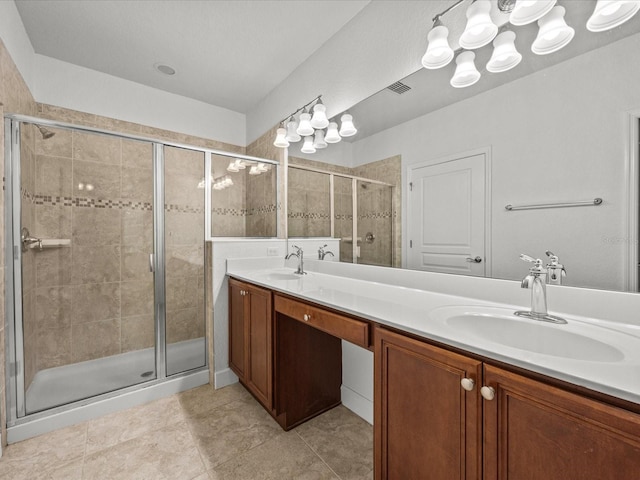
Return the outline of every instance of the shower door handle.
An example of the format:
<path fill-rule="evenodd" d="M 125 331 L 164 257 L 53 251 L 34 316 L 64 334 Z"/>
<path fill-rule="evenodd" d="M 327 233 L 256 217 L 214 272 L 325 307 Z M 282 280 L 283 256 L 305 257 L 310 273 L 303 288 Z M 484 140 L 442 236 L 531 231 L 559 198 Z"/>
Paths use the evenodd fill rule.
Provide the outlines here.
<path fill-rule="evenodd" d="M 152 273 L 154 273 L 155 269 L 154 268 L 154 254 L 152 253 L 150 254 L 149 255 L 149 271 Z"/>

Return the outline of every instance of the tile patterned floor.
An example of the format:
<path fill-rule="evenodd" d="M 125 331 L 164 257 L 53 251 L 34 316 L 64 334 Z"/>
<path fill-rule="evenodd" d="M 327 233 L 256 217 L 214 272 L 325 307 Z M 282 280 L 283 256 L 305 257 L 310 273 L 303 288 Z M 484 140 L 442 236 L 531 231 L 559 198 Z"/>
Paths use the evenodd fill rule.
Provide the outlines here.
<path fill-rule="evenodd" d="M 335 408 L 289 432 L 284 432 L 243 387 L 237 384 L 216 391 L 207 385 L 141 406 L 86 422 L 8 446 L 0 460 L 0 478 L 16 480 L 230 480 L 281 480 L 290 479 L 313 480 L 319 479 L 362 480 L 373 478 L 373 431 L 370 425 L 342 406 Z"/>

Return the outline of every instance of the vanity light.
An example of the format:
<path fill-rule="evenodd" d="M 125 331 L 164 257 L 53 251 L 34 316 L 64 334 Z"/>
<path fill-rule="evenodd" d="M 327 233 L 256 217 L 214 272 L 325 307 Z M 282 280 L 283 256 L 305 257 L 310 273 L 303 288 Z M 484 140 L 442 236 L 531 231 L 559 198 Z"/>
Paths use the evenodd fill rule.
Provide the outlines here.
<path fill-rule="evenodd" d="M 449 83 L 455 88 L 462 88 L 470 86 L 474 84 L 479 80 L 481 76 L 480 72 L 476 68 L 474 63 L 475 53 L 470 51 L 463 51 L 456 59 L 457 66 L 454 75 Z"/>
<path fill-rule="evenodd" d="M 469 7 L 466 14 L 468 20 L 464 31 L 459 40 L 460 46 L 465 49 L 476 49 L 488 44 L 494 39 L 498 31 L 498 27 L 493 22 L 490 16 L 491 4 L 490 0 L 475 0 Z"/>
<path fill-rule="evenodd" d="M 421 62 L 424 68 L 431 69 L 436 69 L 441 68 L 449 64 L 454 57 L 454 53 L 448 42 L 448 36 L 449 32 L 447 27 L 442 24 L 437 16 L 433 26 L 427 37 L 428 43 L 426 52 L 422 58 Z"/>
<path fill-rule="evenodd" d="M 304 143 L 301 149 L 302 154 L 303 153 L 307 153 L 311 154 L 316 152 L 316 149 L 313 144 L 313 137 L 311 136 L 305 136 L 304 139 Z"/>
<path fill-rule="evenodd" d="M 556 3 L 556 0 L 517 0 L 509 19 L 510 23 L 517 26 L 529 24 L 543 17 L 553 8 Z"/>
<path fill-rule="evenodd" d="M 327 129 L 327 132 L 324 139 L 328 144 L 337 143 L 341 141 L 341 137 L 338 131 L 338 126 L 336 122 L 330 122 Z"/>
<path fill-rule="evenodd" d="M 549 54 L 558 51 L 569 43 L 573 38 L 575 33 L 574 29 L 568 26 L 564 20 L 565 10 L 563 6 L 555 6 L 546 15 L 538 20 L 539 30 L 538 34 L 531 47 L 532 52 L 539 55 Z"/>
<path fill-rule="evenodd" d="M 273 144 L 280 148 L 286 148 L 292 143 L 298 142 L 304 137 L 304 144 L 300 150 L 304 153 L 314 153 L 318 149 L 326 148 L 331 143 L 339 143 L 343 137 L 354 136 L 358 132 L 354 125 L 352 116 L 345 112 L 341 117 L 341 125 L 339 131 L 337 121 L 329 121 L 326 114 L 326 108 L 319 95 L 286 117 L 282 121 Z M 297 123 L 295 116 L 301 112 Z M 313 111 L 313 117 L 309 112 L 311 107 Z"/>
<path fill-rule="evenodd" d="M 288 142 L 293 143 L 300 141 L 301 137 L 296 131 L 299 125 L 292 114 L 286 124 L 286 133 L 285 138 Z"/>
<path fill-rule="evenodd" d="M 598 0 L 593 13 L 587 22 L 586 26 L 589 31 L 594 32 L 600 32 L 608 30 L 620 25 L 634 16 L 640 9 L 640 1 L 630 0 Z"/>
<path fill-rule="evenodd" d="M 357 132 L 357 130 L 353 123 L 352 115 L 346 113 L 341 116 L 341 126 L 339 132 L 340 137 L 349 137 L 355 135 Z"/>
<path fill-rule="evenodd" d="M 232 173 L 236 173 L 240 170 L 236 164 L 237 163 L 233 161 L 231 162 L 230 162 L 226 170 Z"/>
<path fill-rule="evenodd" d="M 494 73 L 504 72 L 513 68 L 519 64 L 522 59 L 522 55 L 516 50 L 515 43 L 516 34 L 511 31 L 505 31 L 498 35 L 493 42 L 494 48 L 491 58 L 486 66 L 487 71 Z"/>
<path fill-rule="evenodd" d="M 313 108 L 313 116 L 310 121 L 311 126 L 315 129 L 323 129 L 327 127 L 329 123 L 326 113 L 326 108 L 322 102 L 323 101 L 319 98 L 317 102 Z"/>
<path fill-rule="evenodd" d="M 287 131 L 285 128 L 282 127 L 277 129 L 277 135 L 273 145 L 280 148 L 285 148 L 289 146 L 289 141 L 285 138 Z"/>
<path fill-rule="evenodd" d="M 252 165 L 249 172 L 250 175 L 258 175 L 261 173 L 256 165 Z"/>
<path fill-rule="evenodd" d="M 258 163 L 256 168 L 259 174 L 260 173 L 264 173 L 268 171 L 268 169 L 266 165 L 264 163 L 260 162 L 261 163 Z"/>
<path fill-rule="evenodd" d="M 313 127 L 312 127 L 310 122 L 311 116 L 306 109 L 300 116 L 299 121 L 299 125 L 296 131 L 297 134 L 301 136 L 308 136 L 313 135 L 314 131 Z"/>
<path fill-rule="evenodd" d="M 314 137 L 313 146 L 316 149 L 322 149 L 327 148 L 328 145 L 324 137 L 324 130 L 316 130 Z"/>

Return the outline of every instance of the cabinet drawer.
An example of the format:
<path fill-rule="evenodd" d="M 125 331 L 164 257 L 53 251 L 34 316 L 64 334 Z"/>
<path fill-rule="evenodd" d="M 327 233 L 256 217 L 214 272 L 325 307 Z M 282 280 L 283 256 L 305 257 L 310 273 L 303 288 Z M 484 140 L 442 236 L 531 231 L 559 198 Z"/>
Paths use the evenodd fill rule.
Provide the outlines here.
<path fill-rule="evenodd" d="M 330 334 L 365 348 L 369 348 L 369 323 L 361 321 L 323 310 L 323 309 L 311 306 L 301 302 L 282 297 L 275 295 L 275 311 L 279 312 L 299 321 Z"/>

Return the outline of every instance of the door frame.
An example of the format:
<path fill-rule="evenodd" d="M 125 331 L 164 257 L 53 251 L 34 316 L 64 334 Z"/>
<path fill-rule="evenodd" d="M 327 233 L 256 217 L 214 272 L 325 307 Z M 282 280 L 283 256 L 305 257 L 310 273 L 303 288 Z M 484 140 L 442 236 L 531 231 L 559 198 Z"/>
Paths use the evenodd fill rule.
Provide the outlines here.
<path fill-rule="evenodd" d="M 624 199 L 626 199 L 625 205 L 627 222 L 626 243 L 626 257 L 623 262 L 625 290 L 631 292 L 638 292 L 639 282 L 638 266 L 640 261 L 639 248 L 640 235 L 639 231 L 640 225 L 640 208 L 638 204 L 640 196 L 640 153 L 640 107 L 627 112 L 625 121 L 627 125 L 625 130 L 626 142 L 626 157 L 625 172 L 626 178 Z"/>
<path fill-rule="evenodd" d="M 406 225 L 406 234 L 403 239 L 403 251 L 407 252 L 403 257 L 403 268 L 408 268 L 408 260 L 410 248 L 409 244 L 411 237 L 412 226 L 410 220 L 413 214 L 410 198 L 411 188 L 415 174 L 414 171 L 425 167 L 433 166 L 477 155 L 484 155 L 485 177 L 484 241 L 485 243 L 484 253 L 485 269 L 485 278 L 492 278 L 492 245 L 491 241 L 492 235 L 492 194 L 491 190 L 492 164 L 492 146 L 487 146 L 465 151 L 455 153 L 418 163 L 414 163 L 406 166 L 405 169 L 406 187 L 403 193 L 404 199 L 406 206 L 406 211 L 404 224 Z"/>

